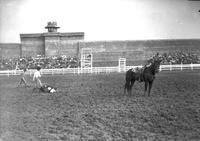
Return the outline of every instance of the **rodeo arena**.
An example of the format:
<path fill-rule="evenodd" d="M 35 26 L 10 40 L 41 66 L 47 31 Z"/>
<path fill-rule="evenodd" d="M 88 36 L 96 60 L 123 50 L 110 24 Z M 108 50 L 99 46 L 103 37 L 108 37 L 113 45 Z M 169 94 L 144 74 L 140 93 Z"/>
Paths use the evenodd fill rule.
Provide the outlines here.
<path fill-rule="evenodd" d="M 1 113 L 0 118 L 0 141 L 176 141 L 200 141 L 200 135 L 200 39 L 147 40 L 107 41 L 84 41 L 84 32 L 77 32 L 63 33 L 57 32 L 58 27 L 56 22 L 48 22 L 46 27 L 47 33 L 20 34 L 21 43 L 17 44 L 0 43 L 0 109 Z"/>

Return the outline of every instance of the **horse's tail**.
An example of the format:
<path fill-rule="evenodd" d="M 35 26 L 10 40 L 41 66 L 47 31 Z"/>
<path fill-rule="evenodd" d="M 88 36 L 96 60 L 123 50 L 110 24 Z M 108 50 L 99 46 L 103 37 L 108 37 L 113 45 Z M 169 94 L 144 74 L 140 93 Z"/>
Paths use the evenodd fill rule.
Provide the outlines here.
<path fill-rule="evenodd" d="M 131 86 L 131 82 L 134 78 L 135 80 L 135 72 L 131 69 L 130 69 L 126 72 L 125 81 L 124 90 L 124 94 L 126 94 L 126 90 L 129 91 Z"/>

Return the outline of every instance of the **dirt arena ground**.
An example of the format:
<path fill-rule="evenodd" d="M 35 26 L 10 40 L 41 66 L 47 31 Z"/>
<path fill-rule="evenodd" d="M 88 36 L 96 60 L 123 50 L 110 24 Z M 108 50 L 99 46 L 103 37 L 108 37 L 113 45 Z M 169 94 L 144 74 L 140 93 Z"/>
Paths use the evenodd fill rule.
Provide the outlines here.
<path fill-rule="evenodd" d="M 152 93 L 150 97 L 143 95 L 144 84 L 136 82 L 133 89 L 133 93 L 131 96 L 123 94 L 124 74 L 120 73 L 91 75 L 92 74 L 76 75 L 65 75 L 43 76 L 42 81 L 54 85 L 58 87 L 59 91 L 57 94 L 40 93 L 32 93 L 32 87 L 29 88 L 17 87 L 19 76 L 0 76 L 0 141 L 90 141 L 169 141 L 200 141 L 200 71 L 180 71 L 178 72 L 160 72 L 157 76 L 153 86 Z M 31 77 L 27 76 L 28 81 L 32 86 Z"/>

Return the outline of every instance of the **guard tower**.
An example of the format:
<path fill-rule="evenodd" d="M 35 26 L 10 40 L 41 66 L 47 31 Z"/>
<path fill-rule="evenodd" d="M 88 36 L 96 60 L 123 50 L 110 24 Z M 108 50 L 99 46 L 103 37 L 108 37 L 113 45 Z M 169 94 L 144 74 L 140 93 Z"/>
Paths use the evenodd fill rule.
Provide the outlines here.
<path fill-rule="evenodd" d="M 60 27 L 58 26 L 56 21 L 49 21 L 45 27 L 46 30 L 47 28 L 47 32 L 43 33 L 30 33 L 20 34 L 21 46 L 21 56 L 35 56 L 39 55 L 50 56 L 64 55 L 69 56 L 75 56 L 77 53 L 77 49 L 74 47 L 79 41 L 84 40 L 84 32 L 57 32 L 57 31 Z"/>
<path fill-rule="evenodd" d="M 57 22 L 53 21 L 54 22 L 48 22 L 46 27 L 44 28 L 49 30 L 47 31 L 49 32 L 57 32 L 57 29 L 61 27 L 59 27 L 57 26 Z"/>
<path fill-rule="evenodd" d="M 92 73 L 92 63 L 93 57 L 92 52 L 92 48 L 82 48 L 81 53 L 81 72 L 85 71 L 88 72 Z"/>

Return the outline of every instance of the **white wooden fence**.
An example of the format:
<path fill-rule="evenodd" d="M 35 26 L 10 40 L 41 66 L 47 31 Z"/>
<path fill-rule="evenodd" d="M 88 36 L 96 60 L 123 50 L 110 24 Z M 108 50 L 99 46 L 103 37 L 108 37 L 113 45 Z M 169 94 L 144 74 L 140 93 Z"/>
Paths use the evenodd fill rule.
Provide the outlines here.
<path fill-rule="evenodd" d="M 62 75 L 70 73 L 73 74 L 90 73 L 97 73 L 95 74 L 102 73 L 107 73 L 120 72 L 124 72 L 131 68 L 141 67 L 143 66 L 127 66 L 123 69 L 119 69 L 119 66 L 114 66 L 116 67 L 93 67 L 92 69 L 90 68 L 72 68 L 54 69 L 42 69 L 41 72 L 43 74 L 51 74 L 49 75 L 64 74 Z M 180 70 L 178 71 L 187 70 L 192 70 L 199 69 L 200 71 L 200 64 L 178 64 L 174 65 L 161 65 L 160 67 L 160 71 L 167 71 Z M 8 75 L 6 76 L 15 75 L 20 75 L 22 71 L 23 70 L 2 70 L 1 72 L 0 70 L 0 75 Z M 28 70 L 27 74 L 32 75 L 36 71 L 31 69 L 32 70 Z"/>

